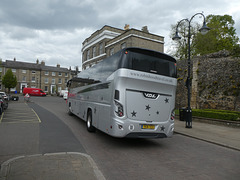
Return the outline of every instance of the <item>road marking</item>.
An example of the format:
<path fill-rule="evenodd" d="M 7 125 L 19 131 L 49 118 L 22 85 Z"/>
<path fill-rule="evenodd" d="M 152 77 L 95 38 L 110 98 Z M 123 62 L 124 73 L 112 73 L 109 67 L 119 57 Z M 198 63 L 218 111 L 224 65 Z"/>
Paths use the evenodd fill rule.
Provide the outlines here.
<path fill-rule="evenodd" d="M 41 121 L 39 117 L 35 111 L 31 108 L 32 111 L 34 112 L 38 119 L 39 123 L 41 123 Z"/>
<path fill-rule="evenodd" d="M 0 123 L 12 123 L 10 124 L 17 123 L 41 123 L 41 121 L 39 117 L 36 112 L 25 103 L 20 103 L 18 104 L 11 104 L 11 105 L 6 111 L 2 113 L 0 121 Z"/>
<path fill-rule="evenodd" d="M 0 123 L 1 123 L 3 118 L 4 112 L 2 112 L 1 119 L 0 118 Z"/>
<path fill-rule="evenodd" d="M 7 122 L 3 122 L 1 123 L 7 124 L 11 124 L 24 123 L 39 123 L 39 122 L 31 120 L 32 121 L 23 120 L 25 121 L 19 121 Z"/>

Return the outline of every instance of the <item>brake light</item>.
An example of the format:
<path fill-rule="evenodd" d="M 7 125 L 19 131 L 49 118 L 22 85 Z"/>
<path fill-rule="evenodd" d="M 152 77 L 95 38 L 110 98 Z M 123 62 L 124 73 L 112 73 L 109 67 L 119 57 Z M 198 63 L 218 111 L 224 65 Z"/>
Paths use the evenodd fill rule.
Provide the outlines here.
<path fill-rule="evenodd" d="M 115 111 L 115 112 L 117 116 L 122 117 L 124 116 L 123 105 L 116 101 L 114 101 L 115 103 L 115 108 L 116 106 Z"/>
<path fill-rule="evenodd" d="M 173 109 L 171 113 L 171 120 L 174 120 L 175 118 L 175 110 Z"/>

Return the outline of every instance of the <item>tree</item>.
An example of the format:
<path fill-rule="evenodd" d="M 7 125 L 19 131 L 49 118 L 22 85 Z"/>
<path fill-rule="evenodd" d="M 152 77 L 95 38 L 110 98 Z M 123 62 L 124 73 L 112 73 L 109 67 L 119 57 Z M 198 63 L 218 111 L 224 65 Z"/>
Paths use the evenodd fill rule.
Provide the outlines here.
<path fill-rule="evenodd" d="M 15 75 L 13 74 L 11 69 L 8 69 L 5 75 L 3 76 L 2 83 L 5 87 L 6 88 L 8 88 L 8 93 L 10 92 L 10 88 L 12 88 L 16 87 L 17 83 L 17 79 Z"/>
<path fill-rule="evenodd" d="M 178 27 L 178 32 L 181 38 L 180 40 L 173 42 L 175 47 L 175 50 L 171 52 L 171 55 L 180 59 L 187 59 L 188 55 L 188 43 L 187 45 L 188 39 L 188 25 L 184 20 Z M 193 50 L 194 49 L 194 45 L 193 40 L 195 35 L 200 27 L 200 25 L 196 23 L 192 24 L 191 25 L 191 34 L 192 36 L 190 46 L 191 50 Z M 172 25 L 171 38 L 175 35 L 177 24 L 176 25 Z M 193 54 L 193 51 L 190 53 Z"/>
<path fill-rule="evenodd" d="M 205 36 L 200 33 L 197 34 L 195 40 L 195 54 L 201 54 L 199 55 L 207 54 L 215 52 L 217 52 L 224 49 L 229 51 L 232 52 L 238 45 L 239 38 L 238 38 L 236 34 L 236 30 L 234 27 L 235 22 L 232 18 L 232 16 L 226 15 L 222 16 L 218 15 L 208 15 L 206 19 L 207 24 L 211 29 Z"/>
<path fill-rule="evenodd" d="M 200 24 L 191 24 L 191 56 L 198 55 L 202 55 L 220 51 L 224 49 L 234 53 L 238 53 L 238 51 L 240 55 L 239 48 L 239 44 L 238 46 L 239 39 L 236 34 L 236 30 L 234 27 L 234 21 L 231 16 L 227 15 L 222 16 L 220 15 L 207 15 L 206 20 L 207 26 L 212 29 L 205 35 L 203 35 L 198 31 L 201 26 Z M 181 59 L 183 58 L 187 58 L 187 28 L 186 24 L 182 23 L 178 30 L 182 38 L 176 45 L 176 50 L 171 54 L 174 56 Z M 172 26 L 172 30 L 171 37 L 175 36 L 176 29 L 176 25 Z"/>

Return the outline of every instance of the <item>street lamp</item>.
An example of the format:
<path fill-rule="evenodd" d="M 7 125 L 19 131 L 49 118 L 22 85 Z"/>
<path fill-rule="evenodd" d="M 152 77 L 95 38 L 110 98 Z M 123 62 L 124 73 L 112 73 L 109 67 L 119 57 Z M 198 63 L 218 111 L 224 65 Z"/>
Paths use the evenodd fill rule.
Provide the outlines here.
<path fill-rule="evenodd" d="M 191 98 L 190 89 L 191 84 L 190 75 L 190 62 L 191 64 L 190 57 L 191 51 L 190 47 L 191 31 L 191 22 L 193 18 L 197 15 L 200 15 L 204 17 L 203 26 L 198 30 L 202 33 L 201 34 L 205 35 L 210 29 L 206 24 L 205 17 L 203 14 L 204 13 L 196 13 L 196 14 L 192 16 L 190 20 L 186 19 L 182 19 L 182 20 L 178 22 L 176 29 L 176 31 L 175 36 L 171 39 L 176 40 L 180 40 L 181 38 L 178 33 L 178 26 L 179 26 L 181 22 L 186 21 L 188 22 L 188 75 L 187 79 L 186 84 L 188 91 L 188 106 L 186 112 L 186 128 L 192 128 L 192 110 L 190 106 L 190 102 Z"/>

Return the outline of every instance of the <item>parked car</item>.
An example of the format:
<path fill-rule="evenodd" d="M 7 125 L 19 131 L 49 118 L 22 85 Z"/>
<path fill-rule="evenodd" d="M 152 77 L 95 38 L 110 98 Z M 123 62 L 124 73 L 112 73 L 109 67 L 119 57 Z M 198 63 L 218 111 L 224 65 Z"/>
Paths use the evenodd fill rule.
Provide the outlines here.
<path fill-rule="evenodd" d="M 8 100 L 9 99 L 6 93 L 4 92 L 0 92 L 0 95 L 6 100 Z"/>
<path fill-rule="evenodd" d="M 4 98 L 1 94 L 0 97 L 0 114 L 1 116 L 2 112 L 8 108 L 8 101 L 4 99 Z"/>
<path fill-rule="evenodd" d="M 18 99 L 20 98 L 16 95 L 12 95 L 14 96 L 11 96 L 11 100 L 16 101 L 20 100 Z"/>
<path fill-rule="evenodd" d="M 31 96 L 46 96 L 46 93 L 41 90 L 42 89 L 36 88 L 24 88 L 23 91 L 23 95 L 29 94 Z"/>

